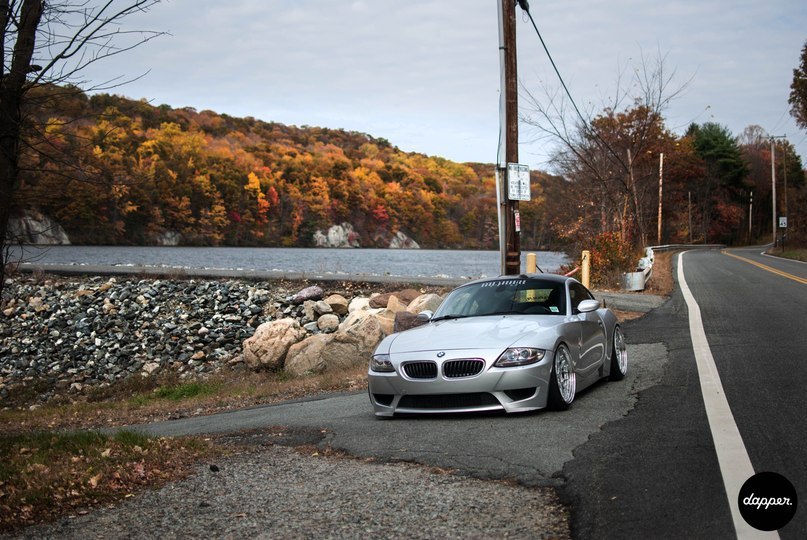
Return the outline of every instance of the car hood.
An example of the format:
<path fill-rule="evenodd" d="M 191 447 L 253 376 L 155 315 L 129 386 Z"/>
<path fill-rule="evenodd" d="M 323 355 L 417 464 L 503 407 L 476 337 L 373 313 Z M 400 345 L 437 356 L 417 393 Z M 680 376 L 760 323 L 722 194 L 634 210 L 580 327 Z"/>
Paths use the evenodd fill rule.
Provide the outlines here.
<path fill-rule="evenodd" d="M 389 347 L 390 354 L 438 350 L 475 349 L 494 349 L 503 350 L 531 333 L 536 339 L 541 331 L 559 325 L 565 318 L 561 316 L 545 316 L 537 315 L 523 316 L 499 315 L 438 321 L 397 334 Z"/>

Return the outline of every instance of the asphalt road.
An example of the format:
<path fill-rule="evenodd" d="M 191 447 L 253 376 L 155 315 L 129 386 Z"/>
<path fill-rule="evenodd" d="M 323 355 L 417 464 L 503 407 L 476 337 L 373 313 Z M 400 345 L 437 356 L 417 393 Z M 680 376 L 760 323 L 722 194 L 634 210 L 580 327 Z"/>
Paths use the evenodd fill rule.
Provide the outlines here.
<path fill-rule="evenodd" d="M 348 394 L 137 427 L 156 436 L 222 432 L 276 425 L 327 430 L 322 444 L 383 460 L 403 460 L 454 469 L 479 478 L 513 478 L 526 485 L 554 485 L 571 510 L 572 535 L 577 538 L 730 538 L 736 535 L 704 403 L 690 333 L 687 307 L 678 286 L 670 300 L 638 320 L 625 323 L 631 363 L 629 376 L 622 382 L 601 382 L 578 396 L 571 410 L 561 413 L 543 412 L 521 415 L 481 415 L 375 419 L 365 394 Z M 683 254 L 686 281 L 701 309 L 704 329 L 732 412 L 755 471 L 775 471 L 790 479 L 803 499 L 794 521 L 778 532 L 781 538 L 807 538 L 807 469 L 804 439 L 807 431 L 803 389 L 806 383 L 807 320 L 800 309 L 807 305 L 807 265 L 760 256 L 757 250 L 733 250 L 741 259 L 710 250 Z"/>
<path fill-rule="evenodd" d="M 640 394 L 639 403 L 628 417 L 605 427 L 600 434 L 578 450 L 564 468 L 565 483 L 562 492 L 572 507 L 572 532 L 578 538 L 733 538 L 735 534 L 728 502 L 705 409 L 688 324 L 688 310 L 678 286 L 669 302 L 628 327 L 631 342 L 665 343 L 669 353 L 661 383 Z M 807 345 L 807 321 L 798 308 L 807 305 L 806 284 L 756 265 L 752 261 L 802 279 L 807 278 L 807 265 L 760 256 L 761 248 L 729 251 L 746 261 L 715 251 L 697 251 L 684 254 L 684 276 L 701 310 L 704 329 L 729 404 L 755 472 L 772 471 L 786 476 L 802 496 L 801 506 L 792 522 L 778 532 L 781 538 L 807 538 L 807 514 L 804 501 L 807 485 L 804 438 L 807 433 L 803 388 L 807 382 L 807 368 L 804 362 Z"/>

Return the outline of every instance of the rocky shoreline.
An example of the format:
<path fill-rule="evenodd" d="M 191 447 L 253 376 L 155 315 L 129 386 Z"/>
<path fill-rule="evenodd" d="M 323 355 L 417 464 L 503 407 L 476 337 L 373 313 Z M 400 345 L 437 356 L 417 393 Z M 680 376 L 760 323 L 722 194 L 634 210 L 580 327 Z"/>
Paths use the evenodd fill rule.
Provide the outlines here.
<path fill-rule="evenodd" d="M 0 315 L 0 405 L 19 404 L 22 390 L 30 402 L 41 403 L 57 398 L 74 398 L 133 377 L 149 377 L 172 371 L 181 378 L 203 377 L 226 368 L 283 369 L 283 361 L 269 365 L 261 359 L 272 344 L 254 347 L 259 337 L 280 326 L 293 328 L 294 338 L 282 347 L 282 361 L 294 346 L 296 374 L 326 369 L 312 354 L 345 342 L 356 345 L 349 354 L 365 353 L 382 337 L 392 331 L 399 311 L 405 311 L 406 303 L 389 299 L 395 287 L 347 282 L 321 285 L 309 283 L 228 279 L 169 279 L 126 277 L 62 277 L 17 275 L 7 280 Z M 362 327 L 371 327 L 369 336 L 357 332 Z M 257 359 L 250 358 L 250 350 L 257 351 Z"/>

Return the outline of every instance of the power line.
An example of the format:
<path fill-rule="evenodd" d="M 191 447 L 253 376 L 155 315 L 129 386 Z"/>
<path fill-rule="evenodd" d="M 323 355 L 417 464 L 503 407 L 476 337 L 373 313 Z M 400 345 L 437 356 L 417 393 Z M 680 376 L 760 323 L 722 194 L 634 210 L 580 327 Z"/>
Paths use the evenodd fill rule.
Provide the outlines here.
<path fill-rule="evenodd" d="M 610 153 L 615 157 L 618 162 L 626 171 L 630 170 L 620 157 L 602 137 L 595 130 L 590 127 L 588 122 L 579 109 L 566 84 L 530 12 L 527 0 L 518 0 L 518 4 L 527 15 L 554 70 L 562 86 L 574 109 L 586 130 L 605 146 Z"/>

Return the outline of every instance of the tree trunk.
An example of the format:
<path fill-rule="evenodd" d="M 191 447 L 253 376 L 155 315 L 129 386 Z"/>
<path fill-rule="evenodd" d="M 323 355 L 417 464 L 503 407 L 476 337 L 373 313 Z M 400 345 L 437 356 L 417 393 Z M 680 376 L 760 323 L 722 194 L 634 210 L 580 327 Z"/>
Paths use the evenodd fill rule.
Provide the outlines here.
<path fill-rule="evenodd" d="M 20 9 L 10 68 L 8 72 L 0 73 L 0 244 L 3 248 L 0 252 L 3 256 L 0 262 L 0 300 L 5 282 L 5 262 L 8 224 L 12 210 L 15 191 L 18 185 L 19 170 L 18 166 L 22 117 L 21 105 L 26 89 L 27 76 L 31 68 L 31 61 L 35 48 L 36 34 L 44 8 L 44 0 L 25 0 Z M 3 45 L 12 41 L 13 37 L 8 35 L 15 28 L 7 22 L 14 17 L 8 1 L 3 1 L 0 5 L 1 17 L 6 23 L 0 29 Z M 7 54 L 4 48 L 4 65 Z"/>

